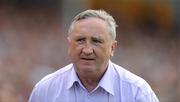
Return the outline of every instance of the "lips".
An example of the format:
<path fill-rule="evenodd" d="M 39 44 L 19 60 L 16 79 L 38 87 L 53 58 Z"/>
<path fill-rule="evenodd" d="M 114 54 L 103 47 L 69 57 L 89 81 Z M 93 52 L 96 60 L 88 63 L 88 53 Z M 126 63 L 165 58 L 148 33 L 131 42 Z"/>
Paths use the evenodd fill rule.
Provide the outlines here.
<path fill-rule="evenodd" d="M 86 61 L 94 61 L 95 59 L 95 58 L 88 56 L 90 57 L 82 56 L 81 55 L 80 59 Z"/>
<path fill-rule="evenodd" d="M 82 58 L 80 59 L 87 60 L 95 60 L 92 58 Z"/>

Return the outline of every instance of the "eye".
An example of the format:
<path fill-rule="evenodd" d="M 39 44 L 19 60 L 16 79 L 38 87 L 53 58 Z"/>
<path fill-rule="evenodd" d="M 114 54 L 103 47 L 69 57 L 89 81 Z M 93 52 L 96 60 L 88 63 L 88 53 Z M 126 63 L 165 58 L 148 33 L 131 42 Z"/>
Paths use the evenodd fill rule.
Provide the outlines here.
<path fill-rule="evenodd" d="M 91 40 L 95 43 L 102 43 L 104 42 L 100 39 L 94 38 Z"/>
<path fill-rule="evenodd" d="M 101 41 L 96 39 L 94 39 L 93 42 L 97 43 L 101 43 Z"/>
<path fill-rule="evenodd" d="M 76 42 L 81 43 L 85 42 L 85 38 L 78 38 L 77 37 Z"/>

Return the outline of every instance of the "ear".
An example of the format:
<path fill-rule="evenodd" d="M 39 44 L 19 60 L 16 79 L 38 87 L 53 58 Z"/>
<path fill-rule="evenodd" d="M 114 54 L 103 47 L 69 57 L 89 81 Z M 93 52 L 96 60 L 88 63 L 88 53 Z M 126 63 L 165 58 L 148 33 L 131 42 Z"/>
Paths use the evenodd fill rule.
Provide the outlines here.
<path fill-rule="evenodd" d="M 113 56 L 116 48 L 117 48 L 117 41 L 115 40 L 112 44 L 112 50 L 111 48 L 112 52 L 111 50 L 111 56 Z"/>
<path fill-rule="evenodd" d="M 71 42 L 72 39 L 71 36 L 68 36 L 67 38 L 68 42 Z"/>
<path fill-rule="evenodd" d="M 67 39 L 68 43 L 67 41 L 69 47 L 71 40 L 71 39 L 68 35 Z"/>
<path fill-rule="evenodd" d="M 67 39 L 69 43 L 70 40 L 70 37 L 68 35 Z"/>

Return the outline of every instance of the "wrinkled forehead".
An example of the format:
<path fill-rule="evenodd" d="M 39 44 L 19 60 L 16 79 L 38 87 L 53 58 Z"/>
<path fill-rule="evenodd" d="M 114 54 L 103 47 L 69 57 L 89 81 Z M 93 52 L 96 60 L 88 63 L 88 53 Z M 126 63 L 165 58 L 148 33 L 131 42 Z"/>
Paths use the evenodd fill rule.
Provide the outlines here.
<path fill-rule="evenodd" d="M 97 22 L 95 23 L 102 23 L 102 22 L 106 24 L 105 25 L 109 26 L 108 25 L 108 23 L 104 20 L 100 18 L 96 17 L 87 17 L 85 18 L 77 19 L 72 22 L 70 26 L 70 30 L 72 30 L 74 28 L 75 24 L 80 23 L 78 22 L 82 23 L 83 23 L 83 22 L 88 24 L 88 25 L 94 22 L 93 21 Z M 101 21 L 101 22 L 100 22 L 100 21 Z"/>
<path fill-rule="evenodd" d="M 74 26 L 71 33 L 80 34 L 89 34 L 100 35 L 102 36 L 108 34 L 109 36 L 108 32 L 107 28 L 108 30 L 107 24 L 106 22 L 100 19 L 94 18 L 90 18 L 88 19 L 81 20 L 75 23 L 74 22 Z"/>
<path fill-rule="evenodd" d="M 74 25 L 76 27 L 87 28 L 92 29 L 96 29 L 99 30 L 97 29 L 102 30 L 107 30 L 107 23 L 104 21 L 100 19 L 96 18 L 87 18 L 89 19 L 85 19 L 77 21 Z"/>

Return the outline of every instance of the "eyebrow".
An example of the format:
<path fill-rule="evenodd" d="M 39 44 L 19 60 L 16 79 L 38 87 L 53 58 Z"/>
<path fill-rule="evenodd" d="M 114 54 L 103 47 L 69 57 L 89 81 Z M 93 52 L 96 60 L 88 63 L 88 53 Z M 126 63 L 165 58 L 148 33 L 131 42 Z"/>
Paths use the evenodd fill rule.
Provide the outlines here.
<path fill-rule="evenodd" d="M 92 38 L 98 39 L 102 39 L 101 38 L 100 36 L 92 36 Z"/>
<path fill-rule="evenodd" d="M 101 36 L 99 36 L 95 35 L 97 36 L 93 36 L 89 37 L 92 39 L 96 39 L 101 41 L 105 41 L 104 40 Z M 82 34 L 83 35 L 80 34 L 78 34 L 73 37 L 78 38 L 84 38 L 86 37 Z"/>

